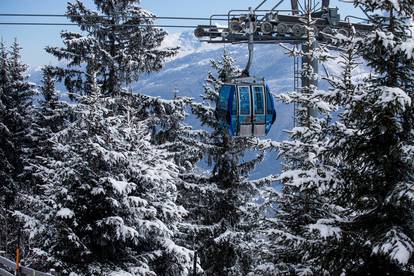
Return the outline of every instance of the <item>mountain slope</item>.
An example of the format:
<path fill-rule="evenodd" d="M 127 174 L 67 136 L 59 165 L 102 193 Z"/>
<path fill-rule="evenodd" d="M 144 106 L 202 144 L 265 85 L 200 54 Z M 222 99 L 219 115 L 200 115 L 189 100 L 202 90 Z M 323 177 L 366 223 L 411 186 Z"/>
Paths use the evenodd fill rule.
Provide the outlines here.
<path fill-rule="evenodd" d="M 224 49 L 223 45 L 217 45 L 203 44 L 197 41 L 192 34 L 187 33 L 183 33 L 179 36 L 175 35 L 176 42 L 168 41 L 168 46 L 177 45 L 183 45 L 183 52 L 177 57 L 165 64 L 165 68 L 160 72 L 142 76 L 140 80 L 132 87 L 132 91 L 141 91 L 147 94 L 160 96 L 164 98 L 173 98 L 175 88 L 179 91 L 178 95 L 191 97 L 198 101 L 202 101 L 201 96 L 203 92 L 204 81 L 208 72 L 212 70 L 210 63 L 210 59 L 217 59 L 222 56 Z M 260 45 L 255 47 L 255 55 L 252 70 L 253 75 L 259 77 L 264 77 L 269 85 L 272 93 L 277 94 L 289 91 L 293 89 L 293 59 L 284 54 L 284 49 L 277 45 Z M 264 139 L 280 140 L 288 137 L 284 131 L 290 129 L 293 124 L 293 106 L 286 105 L 276 101 L 277 117 L 276 123 L 273 127 L 271 133 Z M 280 161 L 276 160 L 276 153 L 272 153 L 265 160 L 260 167 L 254 172 L 253 177 L 258 177 L 273 173 L 277 173 L 280 169 Z M 225 48 L 236 60 L 240 67 L 244 67 L 248 57 L 248 53 L 246 45 L 226 45 Z M 198 124 L 192 117 L 188 120 L 193 126 Z"/>
<path fill-rule="evenodd" d="M 178 55 L 166 63 L 163 69 L 159 72 L 144 75 L 134 84 L 130 88 L 134 91 L 165 98 L 172 98 L 176 88 L 179 95 L 191 97 L 198 101 L 202 101 L 200 96 L 203 92 L 204 81 L 208 72 L 212 70 L 210 64 L 210 59 L 217 59 L 221 57 L 225 48 L 234 58 L 240 67 L 244 67 L 248 57 L 247 45 L 219 45 L 199 42 L 190 31 L 180 33 L 170 34 L 164 42 L 164 47 L 181 47 Z M 253 76 L 264 77 L 275 95 L 293 90 L 293 59 L 285 54 L 286 50 L 276 45 L 255 45 L 254 59 L 251 71 Z M 293 125 L 293 106 L 282 104 L 276 100 L 277 119 L 270 134 L 265 138 L 279 141 L 287 137 L 285 130 L 291 129 Z M 257 169 L 253 176 L 257 177 L 280 171 L 280 161 L 276 161 L 276 152 L 267 157 L 261 167 Z M 40 83 L 41 73 L 38 69 L 31 72 L 31 82 Z M 338 66 L 334 61 L 327 64 L 329 72 L 338 73 Z M 192 115 L 187 122 L 194 126 L 199 127 L 198 123 Z M 321 82 L 321 87 L 327 87 L 326 83 Z M 64 91 L 62 84 L 57 87 Z"/>

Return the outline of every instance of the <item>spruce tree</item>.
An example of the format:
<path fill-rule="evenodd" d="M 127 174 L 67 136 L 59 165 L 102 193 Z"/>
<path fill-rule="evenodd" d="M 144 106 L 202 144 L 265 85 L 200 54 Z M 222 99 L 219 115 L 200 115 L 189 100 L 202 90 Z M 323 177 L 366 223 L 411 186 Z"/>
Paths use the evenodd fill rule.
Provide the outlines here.
<path fill-rule="evenodd" d="M 46 269 L 53 267 L 65 274 L 73 272 L 83 275 L 108 275 L 114 272 L 122 272 L 134 275 L 187 275 L 191 266 L 192 255 L 190 250 L 177 245 L 174 240 L 177 229 L 177 224 L 186 213 L 183 208 L 175 204 L 179 168 L 174 161 L 174 156 L 160 146 L 155 146 L 152 140 L 154 128 L 165 119 L 163 111 L 172 106 L 170 103 L 154 98 L 144 96 L 121 95 L 115 98 L 99 96 L 99 90 L 96 94 L 80 99 L 73 111 L 76 120 L 66 128 L 52 136 L 49 140 L 52 145 L 51 151 L 40 171 L 44 184 L 36 220 L 33 220 L 32 234 L 40 241 L 34 251 L 39 256 L 33 260 L 36 267 Z"/>
<path fill-rule="evenodd" d="M 2 41 L 0 47 L 1 55 L 1 73 L 0 77 L 1 85 L 1 103 L 0 107 L 1 113 L 1 129 L 2 133 L 1 137 L 2 141 L 2 149 L 1 153 L 3 158 L 1 158 L 2 166 L 2 172 L 1 172 L 4 185 L 2 185 L 3 190 L 1 194 L 5 196 L 10 193 L 5 191 L 8 190 L 13 186 L 12 184 L 11 175 L 12 165 L 7 157 L 9 156 L 12 151 L 12 147 L 11 134 L 6 124 L 5 119 L 6 113 L 8 110 L 9 95 L 8 94 L 10 91 L 10 81 L 9 62 L 8 55 L 7 51 L 3 42 Z M 3 199 L 2 202 L 6 202 L 9 200 Z"/>
<path fill-rule="evenodd" d="M 6 120 L 6 116 L 9 110 L 8 106 L 10 89 L 10 82 L 9 61 L 7 51 L 3 42 L 1 42 L 0 47 L 0 62 L 1 70 L 0 81 L 1 85 L 0 90 L 0 166 L 0 178 L 3 184 L 0 186 L 1 192 L 1 210 L 2 224 L 1 231 L 2 249 L 8 252 L 9 232 L 8 226 L 11 206 L 14 200 L 17 185 L 12 174 L 14 169 L 12 160 L 10 159 L 13 154 L 13 147 L 12 134 L 9 129 Z"/>
<path fill-rule="evenodd" d="M 264 152 L 256 149 L 255 145 L 259 144 L 256 138 L 249 138 L 231 137 L 226 130 L 221 127 L 215 115 L 215 106 L 218 99 L 218 92 L 222 83 L 240 75 L 240 71 L 235 65 L 233 59 L 226 52 L 221 61 L 211 61 L 216 74 L 209 73 L 204 90 L 203 98 L 204 102 L 191 104 L 193 112 L 207 129 L 198 133 L 198 146 L 202 151 L 209 167 L 207 171 L 196 169 L 189 174 L 182 174 L 183 184 L 180 189 L 179 200 L 189 212 L 185 227 L 187 231 L 187 245 L 196 249 L 200 267 L 207 275 L 244 275 L 249 271 L 252 260 L 250 248 L 254 243 L 252 242 L 253 230 L 258 222 L 258 206 L 254 201 L 261 187 L 266 186 L 274 180 L 272 176 L 254 180 L 249 179 L 250 172 L 263 160 Z M 250 152 L 250 158 L 246 155 Z"/>
<path fill-rule="evenodd" d="M 66 128 L 73 119 L 71 108 L 69 104 L 60 100 L 60 94 L 55 88 L 56 79 L 53 75 L 52 69 L 49 65 L 42 68 L 43 79 L 39 88 L 42 97 L 38 100 L 38 104 L 33 111 L 31 125 L 31 141 L 33 144 L 27 156 L 27 163 L 25 167 L 24 174 L 27 178 L 31 179 L 31 184 L 29 188 L 30 194 L 27 195 L 27 202 L 36 203 L 30 201 L 34 200 L 39 195 L 44 184 L 39 173 L 45 161 L 49 155 L 52 148 L 50 140 L 53 135 Z M 23 219 L 28 219 L 25 215 L 29 215 L 35 208 L 28 207 L 23 216 Z"/>
<path fill-rule="evenodd" d="M 162 29 L 153 27 L 155 15 L 139 7 L 140 0 L 94 0 L 97 11 L 87 8 L 82 1 L 78 0 L 68 4 L 66 14 L 70 20 L 80 27 L 82 33 L 64 31 L 60 34 L 65 47 L 47 47 L 46 50 L 60 60 L 68 61 L 66 68 L 55 68 L 55 73 L 63 79 L 67 88 L 71 92 L 77 92 L 85 95 L 90 94 L 90 81 L 96 77 L 91 76 L 90 72 L 95 72 L 98 84 L 102 93 L 106 95 L 116 95 L 122 91 L 122 86 L 137 80 L 141 74 L 160 70 L 165 59 L 172 56 L 176 53 L 176 49 L 160 49 L 160 45 L 167 33 Z"/>
<path fill-rule="evenodd" d="M 21 49 L 16 39 L 9 52 L 2 42 L 0 46 L 0 87 L 0 137 L 0 154 L 1 158 L 0 175 L 2 184 L 0 188 L 1 193 L 0 208 L 1 208 L 2 238 L 4 248 L 7 256 L 13 256 L 19 230 L 20 226 L 19 220 L 14 216 L 16 211 L 22 209 L 21 200 L 28 188 L 28 180 L 24 176 L 24 169 L 27 164 L 27 155 L 33 145 L 31 143 L 31 120 L 30 116 L 32 108 L 31 103 L 31 99 L 35 92 L 34 86 L 27 81 L 26 71 L 27 67 L 21 60 L 20 51 Z"/>
<path fill-rule="evenodd" d="M 355 4 L 368 11 L 373 29 L 362 38 L 347 39 L 343 45 L 350 54 L 345 60 L 348 65 L 344 71 L 342 81 L 332 80 L 337 96 L 337 100 L 343 109 L 339 121 L 331 129 L 332 148 L 331 155 L 338 160 L 340 176 L 345 184 L 337 189 L 336 203 L 340 205 L 343 211 L 336 224 L 342 231 L 341 238 L 330 245 L 330 254 L 326 260 L 335 273 L 343 273 L 354 275 L 412 275 L 414 271 L 413 254 L 414 248 L 412 200 L 413 190 L 412 138 L 413 130 L 412 110 L 413 90 L 413 59 L 412 40 L 408 30 L 412 28 L 413 4 L 409 1 L 390 2 L 386 1 L 356 1 Z M 362 84 L 351 82 L 351 71 L 355 64 L 351 57 L 357 53 L 361 54 L 372 71 Z"/>
<path fill-rule="evenodd" d="M 342 76 L 329 78 L 332 88 L 330 92 L 312 94 L 319 106 L 336 106 L 339 111 L 338 120 L 330 125 L 328 120 L 311 132 L 301 124 L 299 133 L 308 134 L 300 139 L 300 143 L 291 143 L 287 152 L 297 152 L 290 158 L 292 166 L 299 165 L 301 170 L 288 170 L 280 175 L 286 186 L 281 197 L 275 201 L 282 205 L 272 223 L 275 228 L 269 231 L 272 238 L 264 243 L 274 250 L 266 250 L 264 256 L 271 256 L 273 262 L 259 264 L 256 272 L 267 273 L 338 274 L 361 275 L 411 275 L 413 271 L 412 186 L 412 82 L 413 70 L 412 50 L 407 32 L 412 26 L 412 4 L 401 0 L 397 4 L 386 1 L 358 2 L 369 12 L 380 12 L 376 15 L 371 15 L 373 29 L 362 38 L 353 34 L 348 38 L 337 36 L 335 40 L 343 52 L 338 60 L 343 69 Z M 372 70 L 371 75 L 362 82 L 354 82 L 352 73 L 356 68 L 358 55 L 363 55 Z M 290 205 L 283 203 L 290 198 L 299 198 L 303 201 L 287 201 Z M 282 155 L 286 155 L 286 151 L 281 143 Z M 298 158 L 310 153 L 308 159 Z M 306 122 L 321 121 L 320 117 Z M 309 166 L 304 166 L 303 160 L 308 160 Z M 313 191 L 312 187 L 318 188 L 319 192 Z M 307 139 L 317 137 L 313 141 Z"/>
<path fill-rule="evenodd" d="M 124 94 L 122 86 L 136 80 L 140 74 L 160 70 L 165 59 L 176 53 L 176 49 L 161 50 L 159 46 L 166 34 L 163 30 L 152 27 L 154 16 L 138 7 L 139 0 L 95 0 L 98 12 L 88 10 L 80 0 L 68 5 L 67 16 L 81 27 L 82 34 L 62 32 L 65 48 L 48 47 L 47 51 L 58 57 L 69 61 L 67 68 L 45 67 L 43 90 L 45 100 L 39 110 L 37 124 L 40 139 L 44 148 L 40 150 L 32 166 L 38 189 L 38 196 L 32 199 L 35 212 L 33 216 L 25 216 L 27 229 L 34 245 L 33 265 L 40 269 L 47 270 L 52 267 L 65 274 L 72 272 L 88 275 L 105 275 L 114 272 L 122 272 L 134 275 L 188 275 L 193 252 L 176 244 L 177 224 L 187 212 L 175 203 L 177 195 L 176 186 L 181 181 L 177 176 L 189 168 L 198 160 L 186 146 L 193 140 L 188 138 L 190 131 L 182 122 L 186 115 L 184 110 L 190 99 L 178 99 L 167 101 L 142 95 Z M 52 84 L 54 76 L 59 80 L 64 79 L 68 90 L 85 96 L 70 95 L 80 101 L 72 109 L 57 101 Z"/>
<path fill-rule="evenodd" d="M 68 103 L 61 101 L 60 96 L 60 91 L 56 90 L 55 85 L 57 81 L 53 74 L 53 68 L 50 66 L 46 66 L 42 68 L 43 77 L 40 91 L 43 97 L 37 109 L 37 117 L 35 121 L 37 123 L 39 128 L 38 131 L 40 137 L 43 133 L 45 137 L 39 139 L 46 140 L 49 138 L 51 134 L 59 132 L 67 126 L 69 122 L 71 110 Z"/>
<path fill-rule="evenodd" d="M 330 57 L 323 46 L 316 46 L 316 36 L 311 11 L 307 11 L 303 18 L 305 30 L 305 40 L 301 51 L 296 48 L 289 49 L 289 54 L 302 57 L 302 87 L 296 91 L 280 95 L 279 98 L 286 103 L 295 103 L 297 107 L 295 116 L 297 124 L 289 133 L 291 138 L 285 141 L 274 143 L 283 159 L 283 169 L 278 178 L 283 186 L 281 193 L 270 191 L 267 196 L 268 206 L 267 212 L 271 215 L 265 219 L 260 232 L 262 239 L 256 254 L 258 260 L 255 264 L 254 274 L 265 275 L 322 275 L 330 272 L 323 265 L 321 261 L 327 240 L 335 239 L 340 233 L 340 229 L 335 225 L 338 207 L 329 200 L 335 195 L 333 187 L 343 184 L 337 173 L 338 169 L 336 161 L 329 157 L 330 150 L 328 130 L 332 119 L 331 112 L 336 110 L 336 106 L 330 102 L 331 93 L 319 89 L 313 82 L 319 78 L 318 73 L 313 71 L 312 62 L 323 62 Z"/>
<path fill-rule="evenodd" d="M 40 211 L 46 206 L 44 201 L 43 192 L 49 183 L 48 180 L 46 164 L 49 157 L 51 157 L 53 145 L 50 140 L 53 135 L 67 127 L 72 119 L 70 105 L 59 100 L 59 92 L 55 90 L 55 78 L 53 78 L 49 66 L 42 67 L 43 78 L 41 86 L 39 88 L 42 97 L 38 99 L 37 104 L 32 110 L 30 125 L 30 145 L 25 154 L 25 165 L 20 177 L 26 180 L 26 188 L 19 194 L 20 201 L 19 208 L 14 210 L 15 219 L 20 222 L 19 229 L 21 244 L 24 254 L 21 256 L 22 264 L 30 266 L 40 258 L 45 256 L 38 249 L 40 244 L 44 243 L 43 236 L 38 233 L 43 233 L 45 225 L 45 221 L 40 219 Z M 45 272 L 49 270 L 49 267 L 44 267 Z"/>

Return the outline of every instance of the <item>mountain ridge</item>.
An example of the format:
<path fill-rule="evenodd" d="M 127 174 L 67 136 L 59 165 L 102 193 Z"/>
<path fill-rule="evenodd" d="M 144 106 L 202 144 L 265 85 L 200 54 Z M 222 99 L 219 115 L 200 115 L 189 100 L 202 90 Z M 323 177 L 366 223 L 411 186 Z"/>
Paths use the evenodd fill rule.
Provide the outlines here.
<path fill-rule="evenodd" d="M 179 46 L 180 50 L 176 56 L 168 60 L 161 71 L 142 75 L 138 81 L 129 87 L 132 91 L 165 98 L 170 100 L 178 90 L 178 96 L 185 96 L 193 98 L 198 102 L 202 102 L 203 86 L 208 73 L 212 71 L 211 64 L 211 59 L 220 59 L 225 49 L 236 61 L 238 66 L 243 68 L 248 58 L 247 45 L 220 45 L 201 42 L 189 31 L 171 34 L 163 42 L 162 47 L 170 48 Z M 270 45 L 255 45 L 254 59 L 251 71 L 254 76 L 265 78 L 273 94 L 285 93 L 293 90 L 293 58 L 288 56 L 285 48 L 274 44 Z M 278 141 L 289 138 L 286 131 L 293 127 L 293 106 L 282 103 L 276 100 L 277 119 L 269 135 L 264 138 Z M 259 169 L 254 172 L 253 177 L 261 177 L 265 175 L 277 173 L 281 168 L 281 164 L 274 152 L 264 160 Z M 31 71 L 31 81 L 39 84 L 41 79 L 41 71 L 37 69 Z M 339 66 L 333 61 L 327 64 L 328 70 L 336 74 L 339 73 Z M 200 127 L 197 119 L 190 115 L 188 122 L 195 127 Z M 64 92 L 63 84 L 59 84 L 57 88 Z M 322 81 L 319 86 L 327 88 L 327 84 Z"/>

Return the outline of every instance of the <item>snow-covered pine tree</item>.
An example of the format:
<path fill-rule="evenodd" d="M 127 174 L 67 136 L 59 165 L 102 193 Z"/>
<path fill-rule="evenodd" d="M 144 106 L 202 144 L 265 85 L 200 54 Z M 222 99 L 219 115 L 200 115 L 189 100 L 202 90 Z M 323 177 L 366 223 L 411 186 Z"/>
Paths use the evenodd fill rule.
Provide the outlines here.
<path fill-rule="evenodd" d="M 20 234 L 21 244 L 24 253 L 21 257 L 23 262 L 27 265 L 31 265 L 31 263 L 39 257 L 37 247 L 39 244 L 43 244 L 43 237 L 37 234 L 43 231 L 45 226 L 43 222 L 39 220 L 39 211 L 46 205 L 42 200 L 43 192 L 48 183 L 47 180 L 48 174 L 46 165 L 48 160 L 52 153 L 53 145 L 50 140 L 53 135 L 58 132 L 67 127 L 72 118 L 70 105 L 59 100 L 59 92 L 55 90 L 55 79 L 52 75 L 51 69 L 48 65 L 41 69 L 43 74 L 42 84 L 39 88 L 43 99 L 38 98 L 38 105 L 32 110 L 30 126 L 31 135 L 30 136 L 31 145 L 25 156 L 25 165 L 24 170 L 21 174 L 22 178 L 26 179 L 27 183 L 25 190 L 20 193 L 19 198 L 19 209 L 15 210 L 15 218 L 20 222 Z M 26 231 L 30 228 L 35 231 Z"/>
<path fill-rule="evenodd" d="M 192 98 L 182 97 L 176 97 L 172 100 L 165 100 L 163 105 L 158 107 L 164 109 L 159 111 L 164 113 L 164 120 L 160 123 L 162 127 L 160 128 L 154 129 L 153 136 L 153 142 L 169 152 L 171 156 L 173 156 L 176 163 L 179 167 L 182 173 L 186 173 L 194 168 L 199 160 L 202 159 L 202 154 L 198 144 L 198 140 L 193 138 L 199 136 L 199 131 L 195 130 L 184 122 L 188 115 L 186 110 L 192 102 Z"/>
<path fill-rule="evenodd" d="M 125 271 L 133 275 L 187 275 L 191 264 L 192 252 L 176 245 L 173 240 L 177 232 L 176 225 L 186 211 L 175 203 L 177 193 L 175 185 L 179 179 L 178 174 L 191 167 L 194 157 L 186 159 L 190 153 L 178 138 L 189 129 L 180 123 L 185 116 L 184 108 L 189 99 L 166 101 L 141 95 L 123 94 L 121 86 L 136 80 L 141 73 L 159 70 L 164 60 L 176 53 L 176 49 L 160 50 L 159 46 L 167 33 L 152 27 L 154 16 L 138 7 L 139 0 L 95 0 L 99 12 L 88 10 L 80 0 L 68 5 L 68 16 L 81 27 L 83 34 L 62 32 L 65 48 L 47 48 L 48 52 L 69 61 L 68 68 L 47 68 L 53 75 L 65 80 L 68 91 L 86 95 L 74 109 L 74 122 L 45 140 L 46 146 L 51 148 L 49 153 L 40 157 L 36 174 L 41 184 L 39 198 L 32 200 L 38 211 L 36 216 L 21 215 L 26 219 L 26 226 L 34 243 L 32 261 L 35 266 L 46 270 L 53 266 L 65 273 L 72 271 L 85 274 L 108 274 L 115 271 Z M 51 89 L 50 80 L 45 79 L 44 92 Z"/>
<path fill-rule="evenodd" d="M 88 74 L 88 67 L 93 66 L 101 92 L 106 95 L 116 95 L 122 91 L 122 85 L 136 81 L 141 74 L 160 70 L 165 59 L 172 56 L 176 53 L 176 49 L 159 49 L 166 34 L 162 29 L 153 27 L 154 15 L 138 6 L 140 2 L 139 0 L 94 0 L 97 10 L 88 9 L 82 1 L 78 0 L 68 4 L 66 14 L 71 21 L 79 25 L 81 33 L 65 31 L 60 33 L 65 47 L 47 47 L 46 50 L 61 60 L 68 60 L 67 68 L 55 68 L 55 73 L 64 79 L 67 89 L 71 92 L 77 92 L 84 95 L 90 94 L 90 82 L 93 77 Z M 87 66 L 86 72 L 82 66 Z"/>
<path fill-rule="evenodd" d="M 55 90 L 56 79 L 53 75 L 53 68 L 50 66 L 46 66 L 42 68 L 43 79 L 40 90 L 43 97 L 36 111 L 35 120 L 37 128 L 35 131 L 37 135 L 38 141 L 37 139 L 38 145 L 43 143 L 40 141 L 46 141 L 50 138 L 52 134 L 60 131 L 68 125 L 71 111 L 68 103 L 61 101 L 59 91 Z"/>
<path fill-rule="evenodd" d="M 209 73 L 204 88 L 203 103 L 192 103 L 192 111 L 208 130 L 200 131 L 198 145 L 203 152 L 209 166 L 207 172 L 199 169 L 187 174 L 182 175 L 183 181 L 180 191 L 179 200 L 189 212 L 185 226 L 187 233 L 187 245 L 196 248 L 199 264 L 207 275 L 244 275 L 249 271 L 251 262 L 250 239 L 254 236 L 253 230 L 258 222 L 258 206 L 253 202 L 255 197 L 259 192 L 259 188 L 270 184 L 275 179 L 271 176 L 255 180 L 249 180 L 249 173 L 263 160 L 264 152 L 255 151 L 255 145 L 259 144 L 256 139 L 250 138 L 231 137 L 220 125 L 215 116 L 215 107 L 220 86 L 223 82 L 240 75 L 240 71 L 235 65 L 233 58 L 225 52 L 221 61 L 212 61 L 212 66 L 217 74 Z"/>
<path fill-rule="evenodd" d="M 9 156 L 13 154 L 13 148 L 12 133 L 9 131 L 7 122 L 5 120 L 9 109 L 8 107 L 10 88 L 10 82 L 9 61 L 7 51 L 3 42 L 1 40 L 0 49 L 0 64 L 1 68 L 0 75 L 0 85 L 1 83 L 0 92 L 0 177 L 2 184 L 0 187 L 1 201 L 0 199 L 1 207 L 1 222 L 2 220 L 1 232 L 2 250 L 8 251 L 9 234 L 8 225 L 10 216 L 11 206 L 14 200 L 17 185 L 12 174 L 14 168 L 13 163 Z"/>
<path fill-rule="evenodd" d="M 412 1 L 378 1 L 355 1 L 356 5 L 371 13 L 370 17 L 373 29 L 362 38 L 356 38 L 352 41 L 344 40 L 349 55 L 345 60 L 348 65 L 344 70 L 342 80 L 332 80 L 342 111 L 338 122 L 332 128 L 331 134 L 332 144 L 331 154 L 340 162 L 340 176 L 346 185 L 337 190 L 336 202 L 341 205 L 344 211 L 335 225 L 341 228 L 343 234 L 328 258 L 334 273 L 344 273 L 352 275 L 412 275 L 414 271 L 413 254 L 414 250 L 413 205 L 414 186 L 413 175 L 413 107 L 413 40 L 409 30 L 413 28 L 412 18 L 414 13 Z M 351 57 L 357 53 L 363 56 L 372 70 L 371 75 L 361 84 L 357 85 L 351 82 L 352 63 Z"/>
<path fill-rule="evenodd" d="M 141 95 L 120 95 L 116 97 L 101 97 L 98 90 L 95 94 L 80 98 L 73 111 L 76 120 L 66 128 L 51 137 L 52 149 L 44 163 L 43 170 L 40 174 L 44 183 L 41 203 L 36 220 L 29 220 L 27 226 L 32 227 L 32 233 L 40 242 L 33 251 L 38 255 L 33 260 L 33 265 L 39 268 L 48 269 L 52 267 L 65 274 L 75 272 L 84 275 L 109 275 L 114 272 L 123 272 L 129 275 L 188 275 L 192 262 L 192 252 L 175 244 L 173 239 L 177 230 L 176 226 L 186 212 L 183 208 L 175 204 L 179 169 L 170 153 L 152 142 L 154 128 L 165 120 L 163 111 L 173 106 L 170 102 Z M 183 109 L 177 108 L 177 112 Z"/>
<path fill-rule="evenodd" d="M 28 187 L 27 193 L 23 195 L 25 204 L 24 208 L 18 214 L 22 220 L 27 221 L 30 217 L 35 216 L 37 209 L 37 204 L 40 204 L 38 196 L 41 195 L 44 183 L 44 178 L 41 174 L 44 170 L 43 166 L 51 152 L 52 148 L 51 137 L 56 133 L 64 129 L 73 119 L 71 108 L 69 104 L 60 100 L 59 92 L 55 88 L 55 84 L 56 80 L 53 76 L 52 68 L 46 65 L 42 70 L 43 77 L 41 85 L 39 89 L 43 98 L 38 100 L 38 105 L 33 110 L 31 125 L 31 141 L 33 145 L 27 153 L 25 167 L 23 174 L 31 183 Z"/>
<path fill-rule="evenodd" d="M 0 45 L 0 83 L 1 87 L 0 98 L 0 159 L 1 157 L 0 175 L 2 184 L 0 188 L 1 194 L 0 199 L 2 240 L 4 248 L 7 254 L 13 255 L 16 244 L 19 222 L 14 215 L 15 210 L 21 208 L 18 200 L 27 188 L 27 182 L 23 175 L 27 154 L 31 146 L 30 116 L 31 112 L 32 97 L 35 93 L 34 86 L 27 81 L 26 71 L 27 67 L 21 60 L 20 51 L 21 49 L 16 39 L 9 52 L 2 42 Z"/>
<path fill-rule="evenodd" d="M 284 161 L 284 167 L 279 179 L 283 186 L 281 193 L 270 193 L 271 197 L 267 199 L 271 204 L 273 217 L 268 217 L 262 227 L 262 249 L 255 254 L 259 256 L 254 273 L 261 275 L 322 275 L 330 270 L 323 266 L 321 258 L 324 257 L 327 240 L 334 239 L 340 234 L 339 228 L 333 226 L 338 211 L 336 206 L 329 200 L 334 194 L 334 187 L 342 184 L 341 180 L 337 175 L 337 165 L 334 159 L 329 158 L 330 149 L 327 132 L 331 119 L 330 113 L 337 108 L 328 101 L 330 93 L 319 89 L 314 82 L 319 76 L 313 69 L 312 64 L 316 59 L 321 63 L 329 57 L 324 47 L 316 45 L 314 22 L 311 16 L 311 10 L 303 18 L 306 38 L 302 50 L 295 49 L 289 49 L 289 54 L 302 57 L 303 66 L 302 70 L 303 86 L 296 91 L 278 96 L 284 103 L 297 103 L 296 118 L 297 125 L 290 132 L 290 139 L 276 144 L 280 155 Z"/>
<path fill-rule="evenodd" d="M 6 113 L 5 120 L 8 125 L 8 129 L 13 133 L 14 147 L 14 157 L 10 158 L 15 158 L 14 165 L 15 172 L 17 177 L 23 172 L 26 161 L 27 155 L 32 147 L 31 134 L 31 116 L 33 112 L 32 99 L 37 92 L 34 84 L 28 81 L 28 77 L 26 73 L 28 66 L 22 62 L 20 52 L 22 48 L 20 46 L 16 38 L 9 51 L 9 61 L 10 83 L 8 94 L 5 90 L 6 102 L 6 107 L 10 110 Z"/>

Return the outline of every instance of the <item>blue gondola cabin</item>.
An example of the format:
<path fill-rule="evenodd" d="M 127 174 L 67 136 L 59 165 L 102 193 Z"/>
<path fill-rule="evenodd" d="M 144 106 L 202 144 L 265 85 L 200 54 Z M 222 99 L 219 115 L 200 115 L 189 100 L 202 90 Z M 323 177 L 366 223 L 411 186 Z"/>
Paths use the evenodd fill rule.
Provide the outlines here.
<path fill-rule="evenodd" d="M 254 136 L 258 137 L 267 135 L 276 119 L 276 113 L 273 98 L 267 85 L 262 81 L 258 81 L 253 78 L 244 78 L 242 79 L 237 79 L 232 83 L 227 83 L 223 84 L 219 92 L 219 96 L 216 109 L 216 114 L 221 126 L 229 132 L 233 136 L 249 137 Z"/>

